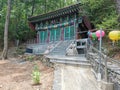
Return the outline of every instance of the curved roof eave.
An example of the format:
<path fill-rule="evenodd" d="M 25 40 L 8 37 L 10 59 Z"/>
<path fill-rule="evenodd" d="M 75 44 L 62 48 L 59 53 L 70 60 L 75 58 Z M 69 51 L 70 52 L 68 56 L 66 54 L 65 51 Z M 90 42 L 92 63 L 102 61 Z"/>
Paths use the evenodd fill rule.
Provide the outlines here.
<path fill-rule="evenodd" d="M 80 3 L 76 3 L 78 4 L 71 5 L 57 10 L 53 11 L 43 14 L 37 15 L 38 16 L 33 16 L 28 18 L 28 21 L 32 23 L 39 22 L 41 21 L 50 19 L 58 17 L 64 15 L 71 13 L 77 12 L 81 10 L 80 6 L 82 5 Z"/>

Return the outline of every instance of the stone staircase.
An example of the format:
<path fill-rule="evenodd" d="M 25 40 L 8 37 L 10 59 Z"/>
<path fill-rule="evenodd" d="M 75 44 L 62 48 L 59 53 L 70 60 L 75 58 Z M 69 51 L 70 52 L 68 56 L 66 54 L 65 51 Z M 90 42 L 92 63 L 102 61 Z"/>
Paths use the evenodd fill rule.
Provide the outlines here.
<path fill-rule="evenodd" d="M 67 41 L 62 41 L 59 45 L 50 52 L 49 55 L 65 55 L 66 54 L 66 50 L 69 45 L 74 41 L 72 40 L 65 40 Z"/>
<path fill-rule="evenodd" d="M 73 40 L 66 41 L 62 41 L 59 45 L 50 52 L 49 55 L 45 56 L 51 60 L 49 61 L 53 63 L 64 64 L 76 65 L 85 66 L 90 66 L 90 64 L 88 60 L 86 58 L 86 52 L 87 40 L 85 39 L 82 40 L 80 40 L 76 41 L 76 46 L 80 53 L 81 51 L 78 49 L 82 49 L 82 52 L 84 53 L 82 53 L 75 55 L 68 56 L 68 54 L 66 57 L 66 50 L 69 46 L 72 42 L 73 44 Z"/>
<path fill-rule="evenodd" d="M 54 58 L 54 57 L 50 59 L 50 62 L 54 63 L 63 64 L 75 65 L 86 66 L 90 67 L 91 66 L 89 62 L 89 60 L 88 60 L 83 56 L 76 57 L 74 56 L 69 57 L 65 56 L 60 56 L 63 58 L 57 57 L 59 58 Z"/>

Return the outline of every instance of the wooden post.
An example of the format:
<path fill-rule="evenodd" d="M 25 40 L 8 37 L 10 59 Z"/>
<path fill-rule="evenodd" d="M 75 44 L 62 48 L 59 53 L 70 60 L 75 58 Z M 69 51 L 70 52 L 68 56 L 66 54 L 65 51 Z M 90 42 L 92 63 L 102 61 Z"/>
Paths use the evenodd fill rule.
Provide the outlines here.
<path fill-rule="evenodd" d="M 64 40 L 64 27 L 61 27 L 61 40 Z M 61 23 L 63 23 L 62 17 L 60 20 L 61 20 Z"/>
<path fill-rule="evenodd" d="M 107 56 L 105 54 L 105 61 L 104 59 L 105 69 L 105 81 L 108 82 L 108 78 L 107 75 L 108 77 L 107 70 Z"/>
<path fill-rule="evenodd" d="M 48 44 L 50 41 L 50 30 L 48 28 Z"/>
<path fill-rule="evenodd" d="M 71 35 L 70 30 L 70 24 L 69 26 L 69 41 L 71 38 L 71 36 L 70 33 Z"/>
<path fill-rule="evenodd" d="M 77 34 L 76 23 L 77 19 L 76 18 L 76 14 L 75 12 L 74 21 L 74 30 L 75 34 L 74 37 L 75 35 L 74 39 L 76 40 L 77 38 Z"/>
<path fill-rule="evenodd" d="M 39 43 L 39 32 L 37 30 L 37 43 Z"/>
<path fill-rule="evenodd" d="M 108 82 L 108 78 L 107 69 L 107 56 L 105 54 L 104 66 L 105 64 L 105 81 L 102 81 L 101 84 L 102 85 L 101 89 L 104 90 L 114 90 L 114 83 L 112 83 Z"/>
<path fill-rule="evenodd" d="M 64 27 L 62 27 L 61 36 L 61 40 L 64 40 Z"/>

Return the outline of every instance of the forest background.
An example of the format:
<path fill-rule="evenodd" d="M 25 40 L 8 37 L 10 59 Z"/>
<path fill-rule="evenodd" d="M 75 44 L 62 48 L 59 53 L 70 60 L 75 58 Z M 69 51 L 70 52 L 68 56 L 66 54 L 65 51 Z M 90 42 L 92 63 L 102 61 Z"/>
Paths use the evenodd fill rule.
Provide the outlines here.
<path fill-rule="evenodd" d="M 119 19 L 119 13 L 120 15 L 119 8 L 119 3 L 120 1 L 117 2 L 117 0 L 12 0 L 11 3 L 11 8 L 10 21 L 8 33 L 9 44 L 15 45 L 16 40 L 18 40 L 22 43 L 28 41 L 26 40 L 34 38 L 35 31 L 31 30 L 29 27 L 27 18 L 31 16 L 36 16 L 34 15 L 42 14 L 59 9 L 59 8 L 63 8 L 63 7 L 77 3 L 81 2 L 81 8 L 83 9 L 83 13 L 80 15 L 87 15 L 90 19 L 90 21 L 94 24 L 96 28 L 111 29 L 116 29 L 120 30 L 120 23 L 118 17 Z M 5 23 L 6 14 L 7 6 L 7 0 L 0 0 L 0 48 L 3 48 L 3 42 Z"/>

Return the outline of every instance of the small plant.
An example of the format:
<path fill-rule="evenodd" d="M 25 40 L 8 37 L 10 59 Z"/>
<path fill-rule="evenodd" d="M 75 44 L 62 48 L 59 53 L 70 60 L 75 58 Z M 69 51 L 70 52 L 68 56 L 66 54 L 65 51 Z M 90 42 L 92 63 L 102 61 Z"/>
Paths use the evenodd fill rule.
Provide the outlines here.
<path fill-rule="evenodd" d="M 32 73 L 32 79 L 35 85 L 38 84 L 40 84 L 40 73 L 37 65 L 35 63 L 34 69 Z"/>
<path fill-rule="evenodd" d="M 29 55 L 26 59 L 30 61 L 31 61 L 35 58 L 34 57 L 32 54 L 30 57 Z"/>
<path fill-rule="evenodd" d="M 25 53 L 24 49 L 20 47 L 19 47 L 17 48 L 16 49 L 16 53 L 21 55 Z"/>

